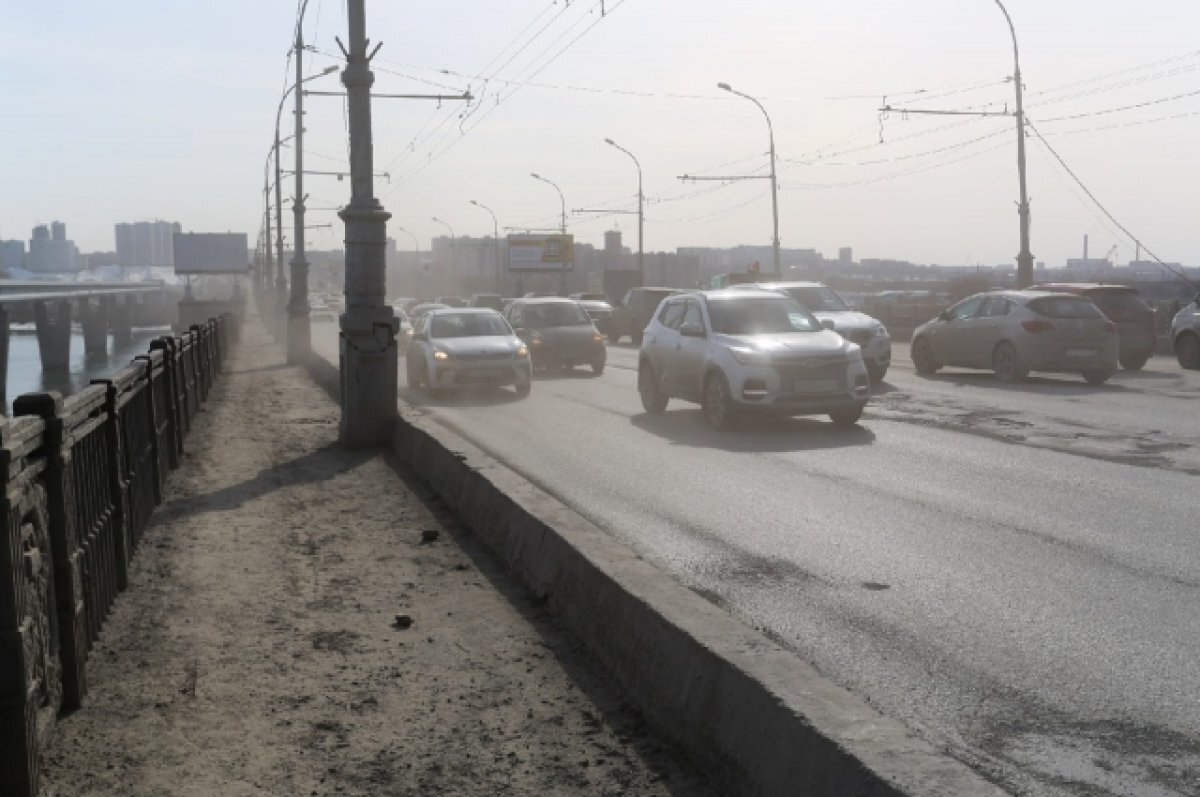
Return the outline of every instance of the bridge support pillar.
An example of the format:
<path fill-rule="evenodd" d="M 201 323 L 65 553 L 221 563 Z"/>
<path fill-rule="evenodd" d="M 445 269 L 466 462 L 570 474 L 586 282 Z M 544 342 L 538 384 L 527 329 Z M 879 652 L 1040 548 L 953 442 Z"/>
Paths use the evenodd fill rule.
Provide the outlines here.
<path fill-rule="evenodd" d="M 4 305 L 0 305 L 0 413 L 7 413 L 7 381 L 9 356 L 10 331 L 8 310 Z"/>
<path fill-rule="evenodd" d="M 72 307 L 69 301 L 58 302 L 55 308 L 45 301 L 34 302 L 34 311 L 40 357 L 44 371 L 53 372 L 69 372 L 72 311 Z"/>
<path fill-rule="evenodd" d="M 132 312 L 134 300 L 133 294 L 122 297 L 106 297 L 109 325 L 114 337 L 114 346 L 128 346 L 132 341 Z"/>
<path fill-rule="evenodd" d="M 108 330 L 107 297 L 102 297 L 96 304 L 89 299 L 80 300 L 80 321 L 83 332 L 85 355 L 89 357 L 106 357 L 108 352 Z"/>

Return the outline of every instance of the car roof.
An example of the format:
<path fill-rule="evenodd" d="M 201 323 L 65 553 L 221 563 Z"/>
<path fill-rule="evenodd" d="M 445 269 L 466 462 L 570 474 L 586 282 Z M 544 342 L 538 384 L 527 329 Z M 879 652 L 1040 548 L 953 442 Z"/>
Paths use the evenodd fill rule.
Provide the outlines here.
<path fill-rule="evenodd" d="M 498 314 L 497 311 L 491 308 L 471 307 L 463 307 L 459 308 L 449 307 L 439 307 L 430 311 L 430 315 L 470 314 Z"/>
<path fill-rule="evenodd" d="M 1004 289 L 981 292 L 965 298 L 990 297 L 996 296 L 1026 302 L 1039 298 L 1054 297 L 1072 299 L 1087 299 L 1078 294 L 1065 291 L 1036 288 L 1031 287 L 1026 289 Z"/>
<path fill-rule="evenodd" d="M 829 287 L 823 283 L 815 281 L 781 281 L 779 282 L 771 282 L 743 283 L 737 286 L 730 286 L 738 289 L 757 288 L 767 290 L 774 290 L 796 288 Z"/>
<path fill-rule="evenodd" d="M 1031 286 L 1029 290 L 1047 290 L 1072 293 L 1085 293 L 1103 291 L 1120 291 L 1138 293 L 1135 287 L 1123 284 L 1105 283 L 1085 283 L 1053 282 L 1051 283 L 1041 283 Z"/>
<path fill-rule="evenodd" d="M 530 297 L 514 300 L 514 303 L 519 302 L 525 304 L 545 304 L 564 303 L 577 304 L 577 301 L 570 298 L 553 296 L 555 297 Z"/>
<path fill-rule="evenodd" d="M 722 301 L 764 297 L 778 299 L 782 298 L 778 290 L 766 289 L 742 286 L 719 289 L 697 291 L 693 294 L 701 296 L 708 300 Z"/>

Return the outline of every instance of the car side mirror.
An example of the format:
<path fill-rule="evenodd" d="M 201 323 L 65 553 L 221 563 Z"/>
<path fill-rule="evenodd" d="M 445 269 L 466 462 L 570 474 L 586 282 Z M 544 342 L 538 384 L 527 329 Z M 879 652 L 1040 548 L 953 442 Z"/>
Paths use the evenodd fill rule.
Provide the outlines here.
<path fill-rule="evenodd" d="M 701 338 L 705 337 L 705 330 L 701 324 L 694 322 L 689 322 L 681 325 L 680 332 L 681 336 L 690 337 Z"/>
<path fill-rule="evenodd" d="M 825 329 L 835 331 L 835 322 L 831 319 L 825 319 L 821 321 L 821 326 Z"/>
<path fill-rule="evenodd" d="M 945 322 L 951 321 L 953 318 L 949 310 L 944 310 L 937 315 L 938 319 Z"/>

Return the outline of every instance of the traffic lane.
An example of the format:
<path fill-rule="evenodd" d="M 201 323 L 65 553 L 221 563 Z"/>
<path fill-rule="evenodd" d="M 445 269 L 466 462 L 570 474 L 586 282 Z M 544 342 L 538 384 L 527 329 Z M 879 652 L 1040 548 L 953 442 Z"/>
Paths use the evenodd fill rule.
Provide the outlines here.
<path fill-rule="evenodd" d="M 777 638 L 885 711 L 1017 786 L 1033 776 L 1042 785 L 1068 774 L 1092 786 L 1149 794 L 1156 759 L 1131 749 L 1125 736 L 1132 731 L 1193 778 L 1200 764 L 1177 762 L 1197 754 L 1200 677 L 1196 669 L 1200 548 L 1192 531 L 1191 509 L 1178 499 L 1192 487 L 1188 479 L 898 423 L 875 422 L 845 432 L 821 420 L 761 421 L 731 436 L 708 431 L 689 408 L 650 418 L 639 413 L 633 372 L 618 368 L 603 377 L 540 375 L 528 400 L 486 407 L 469 397 L 429 409 L 434 418 L 466 435 L 690 586 Z"/>

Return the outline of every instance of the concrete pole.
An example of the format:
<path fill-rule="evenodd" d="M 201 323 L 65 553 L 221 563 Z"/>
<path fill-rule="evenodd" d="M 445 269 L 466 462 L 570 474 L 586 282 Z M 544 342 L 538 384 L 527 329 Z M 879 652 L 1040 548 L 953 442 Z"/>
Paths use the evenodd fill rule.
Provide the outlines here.
<path fill-rule="evenodd" d="M 1023 89 L 1019 61 L 1019 53 L 1015 29 L 1008 11 L 1000 0 L 995 0 L 1004 15 L 1009 28 L 1013 43 L 1017 138 L 1017 152 L 1019 187 L 1019 202 L 1018 206 L 1019 222 L 1020 250 L 1017 256 L 1017 288 L 1029 287 L 1033 281 L 1033 256 L 1030 250 L 1030 208 L 1027 193 L 1025 141 L 1025 130 L 1023 108 Z"/>
<path fill-rule="evenodd" d="M 352 194 L 350 204 L 338 214 L 346 226 L 345 312 L 340 316 L 341 441 L 346 447 L 357 448 L 389 444 L 397 413 L 397 320 L 385 300 L 386 278 L 386 223 L 391 216 L 373 194 L 373 152 L 370 91 L 374 79 L 368 60 L 364 0 L 347 0 L 349 51 L 342 81 L 347 90 Z"/>
<path fill-rule="evenodd" d="M 772 243 L 773 257 L 773 269 L 776 279 L 782 279 L 780 248 L 777 188 L 776 153 L 773 132 L 773 127 L 770 117 L 762 103 L 751 95 L 732 89 L 728 83 L 718 83 L 718 88 L 749 100 L 755 104 L 763 114 L 768 126 L 769 138 L 770 177 L 772 197 L 773 235 Z"/>
<path fill-rule="evenodd" d="M 303 107 L 303 46 L 302 26 L 305 4 L 296 25 L 295 53 L 296 71 L 295 86 L 295 132 L 294 136 L 295 164 L 294 231 L 293 256 L 291 263 L 291 296 L 287 309 L 288 320 L 287 333 L 287 363 L 292 364 L 303 364 L 311 354 L 310 308 L 308 294 L 308 263 L 305 258 L 304 229 L 305 198 L 303 182 L 303 136 L 304 130 Z"/>
<path fill-rule="evenodd" d="M 471 204 L 481 208 L 488 212 L 491 216 L 493 221 L 494 256 L 495 264 L 495 288 L 498 295 L 502 294 L 501 279 L 500 246 L 498 236 L 498 223 L 497 218 L 492 210 L 487 206 L 474 200 L 470 200 Z"/>
<path fill-rule="evenodd" d="M 276 135 L 274 144 L 275 180 L 276 244 L 275 277 L 275 296 L 272 329 L 276 342 L 282 342 L 286 335 L 285 307 L 288 299 L 288 286 L 286 274 L 283 266 L 284 260 L 281 187 L 282 179 L 279 155 L 280 140 L 279 131 L 279 114 L 277 113 Z"/>
<path fill-rule="evenodd" d="M 639 285 L 645 286 L 644 256 L 644 202 L 642 169 L 638 160 L 632 152 L 616 143 L 610 138 L 606 138 L 605 142 L 626 154 L 633 160 L 638 172 L 638 259 Z"/>

